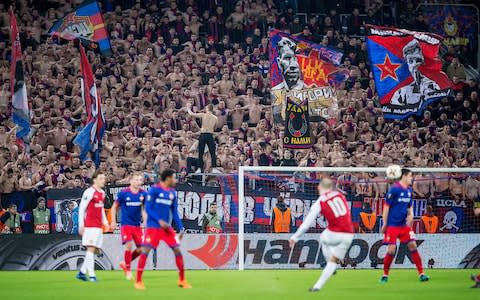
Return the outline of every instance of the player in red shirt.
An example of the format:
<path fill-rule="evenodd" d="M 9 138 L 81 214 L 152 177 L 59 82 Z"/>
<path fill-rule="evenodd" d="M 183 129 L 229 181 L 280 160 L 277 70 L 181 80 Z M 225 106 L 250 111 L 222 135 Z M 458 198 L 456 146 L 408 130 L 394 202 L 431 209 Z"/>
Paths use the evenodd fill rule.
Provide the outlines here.
<path fill-rule="evenodd" d="M 79 208 L 79 233 L 82 237 L 82 245 L 86 247 L 87 249 L 83 265 L 76 277 L 79 280 L 95 282 L 97 281 L 94 269 L 94 255 L 96 251 L 102 247 L 103 241 L 103 230 L 104 226 L 108 231 L 108 223 L 104 209 L 105 192 L 101 189 L 104 187 L 106 179 L 104 174 L 99 170 L 97 170 L 92 177 L 93 185 L 84 191 Z M 86 275 L 87 271 L 89 276 L 88 280 Z"/>
<path fill-rule="evenodd" d="M 322 273 L 319 279 L 309 291 L 316 292 L 320 290 L 336 270 L 337 266 L 344 258 L 353 240 L 353 227 L 350 209 L 345 197 L 343 194 L 333 189 L 334 182 L 330 179 L 326 178 L 319 183 L 319 198 L 312 206 L 306 218 L 295 234 L 290 238 L 290 247 L 293 249 L 300 236 L 308 230 L 316 221 L 319 214 L 323 214 L 328 223 L 327 227 L 320 236 L 320 240 L 321 248 L 327 264 Z"/>

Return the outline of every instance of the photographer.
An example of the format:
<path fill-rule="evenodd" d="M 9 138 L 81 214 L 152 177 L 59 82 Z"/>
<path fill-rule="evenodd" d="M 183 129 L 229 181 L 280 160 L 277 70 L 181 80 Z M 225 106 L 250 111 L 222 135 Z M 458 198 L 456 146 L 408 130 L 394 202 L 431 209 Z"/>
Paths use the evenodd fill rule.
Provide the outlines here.
<path fill-rule="evenodd" d="M 46 202 L 45 198 L 39 196 L 38 200 L 38 204 L 36 208 L 32 210 L 33 217 L 34 229 L 34 233 L 37 234 L 46 234 L 50 233 L 50 211 L 46 206 Z"/>
<path fill-rule="evenodd" d="M 21 221 L 21 217 L 19 213 L 18 215 L 17 209 L 17 205 L 12 203 L 7 210 L 0 218 L 0 222 L 4 225 L 2 230 L 0 233 L 3 234 L 18 234 L 22 233 L 21 225 L 22 225 Z"/>

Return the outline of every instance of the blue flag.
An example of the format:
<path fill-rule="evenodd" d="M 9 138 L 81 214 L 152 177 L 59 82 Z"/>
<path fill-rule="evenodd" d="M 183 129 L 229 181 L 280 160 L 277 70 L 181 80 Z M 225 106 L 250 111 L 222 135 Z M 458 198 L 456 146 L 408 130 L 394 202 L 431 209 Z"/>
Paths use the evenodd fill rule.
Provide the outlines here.
<path fill-rule="evenodd" d="M 31 129 L 30 122 L 31 118 L 27 95 L 27 91 L 25 83 L 24 72 L 22 57 L 22 53 L 19 33 L 15 16 L 13 10 L 9 10 L 11 23 L 10 25 L 12 40 L 12 58 L 10 64 L 11 67 L 10 72 L 10 87 L 12 98 L 12 105 L 13 111 L 12 118 L 17 127 L 16 134 L 17 143 L 25 148 L 23 149 L 29 158 L 29 138 Z"/>
<path fill-rule="evenodd" d="M 90 43 L 91 46 L 98 47 L 101 53 L 105 55 L 111 55 L 111 47 L 107 31 L 97 2 L 92 0 L 88 0 L 83 3 L 74 11 L 68 14 L 64 17 L 56 21 L 52 27 L 49 30 L 48 35 L 56 36 L 68 40 L 72 40 L 79 39 L 84 42 Z"/>
<path fill-rule="evenodd" d="M 98 168 L 100 161 L 100 154 L 102 147 L 102 140 L 106 125 L 103 113 L 101 107 L 100 97 L 97 92 L 92 70 L 87 58 L 84 48 L 80 44 L 81 64 L 82 78 L 81 82 L 82 96 L 87 114 L 87 123 L 85 126 L 75 138 L 73 143 L 79 146 L 80 150 L 80 158 L 83 160 L 87 159 L 88 152 L 93 152 L 93 159 Z"/>

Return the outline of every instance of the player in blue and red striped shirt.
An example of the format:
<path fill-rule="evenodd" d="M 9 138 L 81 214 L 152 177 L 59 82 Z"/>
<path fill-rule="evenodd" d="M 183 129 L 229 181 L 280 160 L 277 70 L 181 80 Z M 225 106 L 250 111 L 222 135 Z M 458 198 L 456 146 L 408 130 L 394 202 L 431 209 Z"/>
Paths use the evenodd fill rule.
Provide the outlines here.
<path fill-rule="evenodd" d="M 131 174 L 130 181 L 130 186 L 120 191 L 111 209 L 111 224 L 112 228 L 116 228 L 117 224 L 116 219 L 117 209 L 120 208 L 121 214 L 121 218 L 120 222 L 121 226 L 121 230 L 122 244 L 125 245 L 124 257 L 124 261 L 120 263 L 120 267 L 124 270 L 125 275 L 128 281 L 132 278 L 131 271 L 131 262 L 139 256 L 141 252 L 141 246 L 143 235 L 141 226 L 142 218 L 142 207 L 147 194 L 145 190 L 141 189 L 143 182 L 143 174 L 139 173 Z M 133 251 L 132 251 L 134 241 L 137 248 Z"/>
<path fill-rule="evenodd" d="M 148 194 L 145 204 L 145 209 L 147 216 L 147 228 L 145 233 L 143 245 L 137 269 L 137 276 L 135 288 L 140 289 L 145 289 L 142 277 L 147 258 L 150 250 L 158 247 L 160 241 L 164 241 L 174 252 L 176 265 L 179 272 L 179 277 L 178 286 L 184 288 L 192 288 L 185 279 L 184 272 L 184 261 L 179 246 L 184 233 L 184 227 L 178 213 L 177 193 L 174 188 L 176 184 L 176 172 L 170 168 L 162 172 L 160 184 L 151 187 Z M 179 233 L 178 236 L 172 226 L 172 221 L 174 222 Z"/>
<path fill-rule="evenodd" d="M 429 277 L 423 273 L 422 261 L 418 251 L 415 236 L 411 227 L 413 223 L 413 210 L 412 206 L 413 202 L 412 198 L 413 192 L 411 187 L 413 180 L 413 175 L 410 169 L 402 168 L 400 180 L 392 185 L 386 196 L 383 212 L 383 219 L 384 223 L 382 229 L 384 236 L 384 244 L 388 245 L 387 249 L 387 253 L 384 258 L 384 273 L 380 281 L 382 283 L 386 283 L 388 280 L 389 271 L 395 255 L 397 239 L 402 243 L 406 243 L 410 252 L 412 260 L 415 264 L 419 274 L 420 281 L 428 281 Z"/>

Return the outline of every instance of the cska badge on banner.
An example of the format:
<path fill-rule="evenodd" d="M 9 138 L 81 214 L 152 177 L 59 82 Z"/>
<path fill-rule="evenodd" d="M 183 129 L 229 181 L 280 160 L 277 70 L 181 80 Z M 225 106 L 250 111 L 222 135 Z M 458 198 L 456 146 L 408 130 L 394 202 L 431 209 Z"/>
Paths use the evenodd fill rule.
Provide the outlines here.
<path fill-rule="evenodd" d="M 337 69 L 343 54 L 318 44 L 312 43 L 273 29 L 269 32 L 270 42 L 270 70 L 272 85 L 271 93 L 273 114 L 275 122 L 285 125 L 284 148 L 311 148 L 312 141 L 310 136 L 309 121 L 315 121 L 326 120 L 331 121 L 336 119 L 338 108 L 333 87 L 346 78 L 346 73 Z"/>
<path fill-rule="evenodd" d="M 401 119 L 413 114 L 420 114 L 426 106 L 436 100 L 452 95 L 451 83 L 446 74 L 442 72 L 442 64 L 438 56 L 439 48 L 442 40 L 440 36 L 431 33 L 417 32 L 402 29 L 368 26 L 369 32 L 367 42 L 369 55 L 376 87 L 379 97 L 380 105 L 386 118 Z"/>

